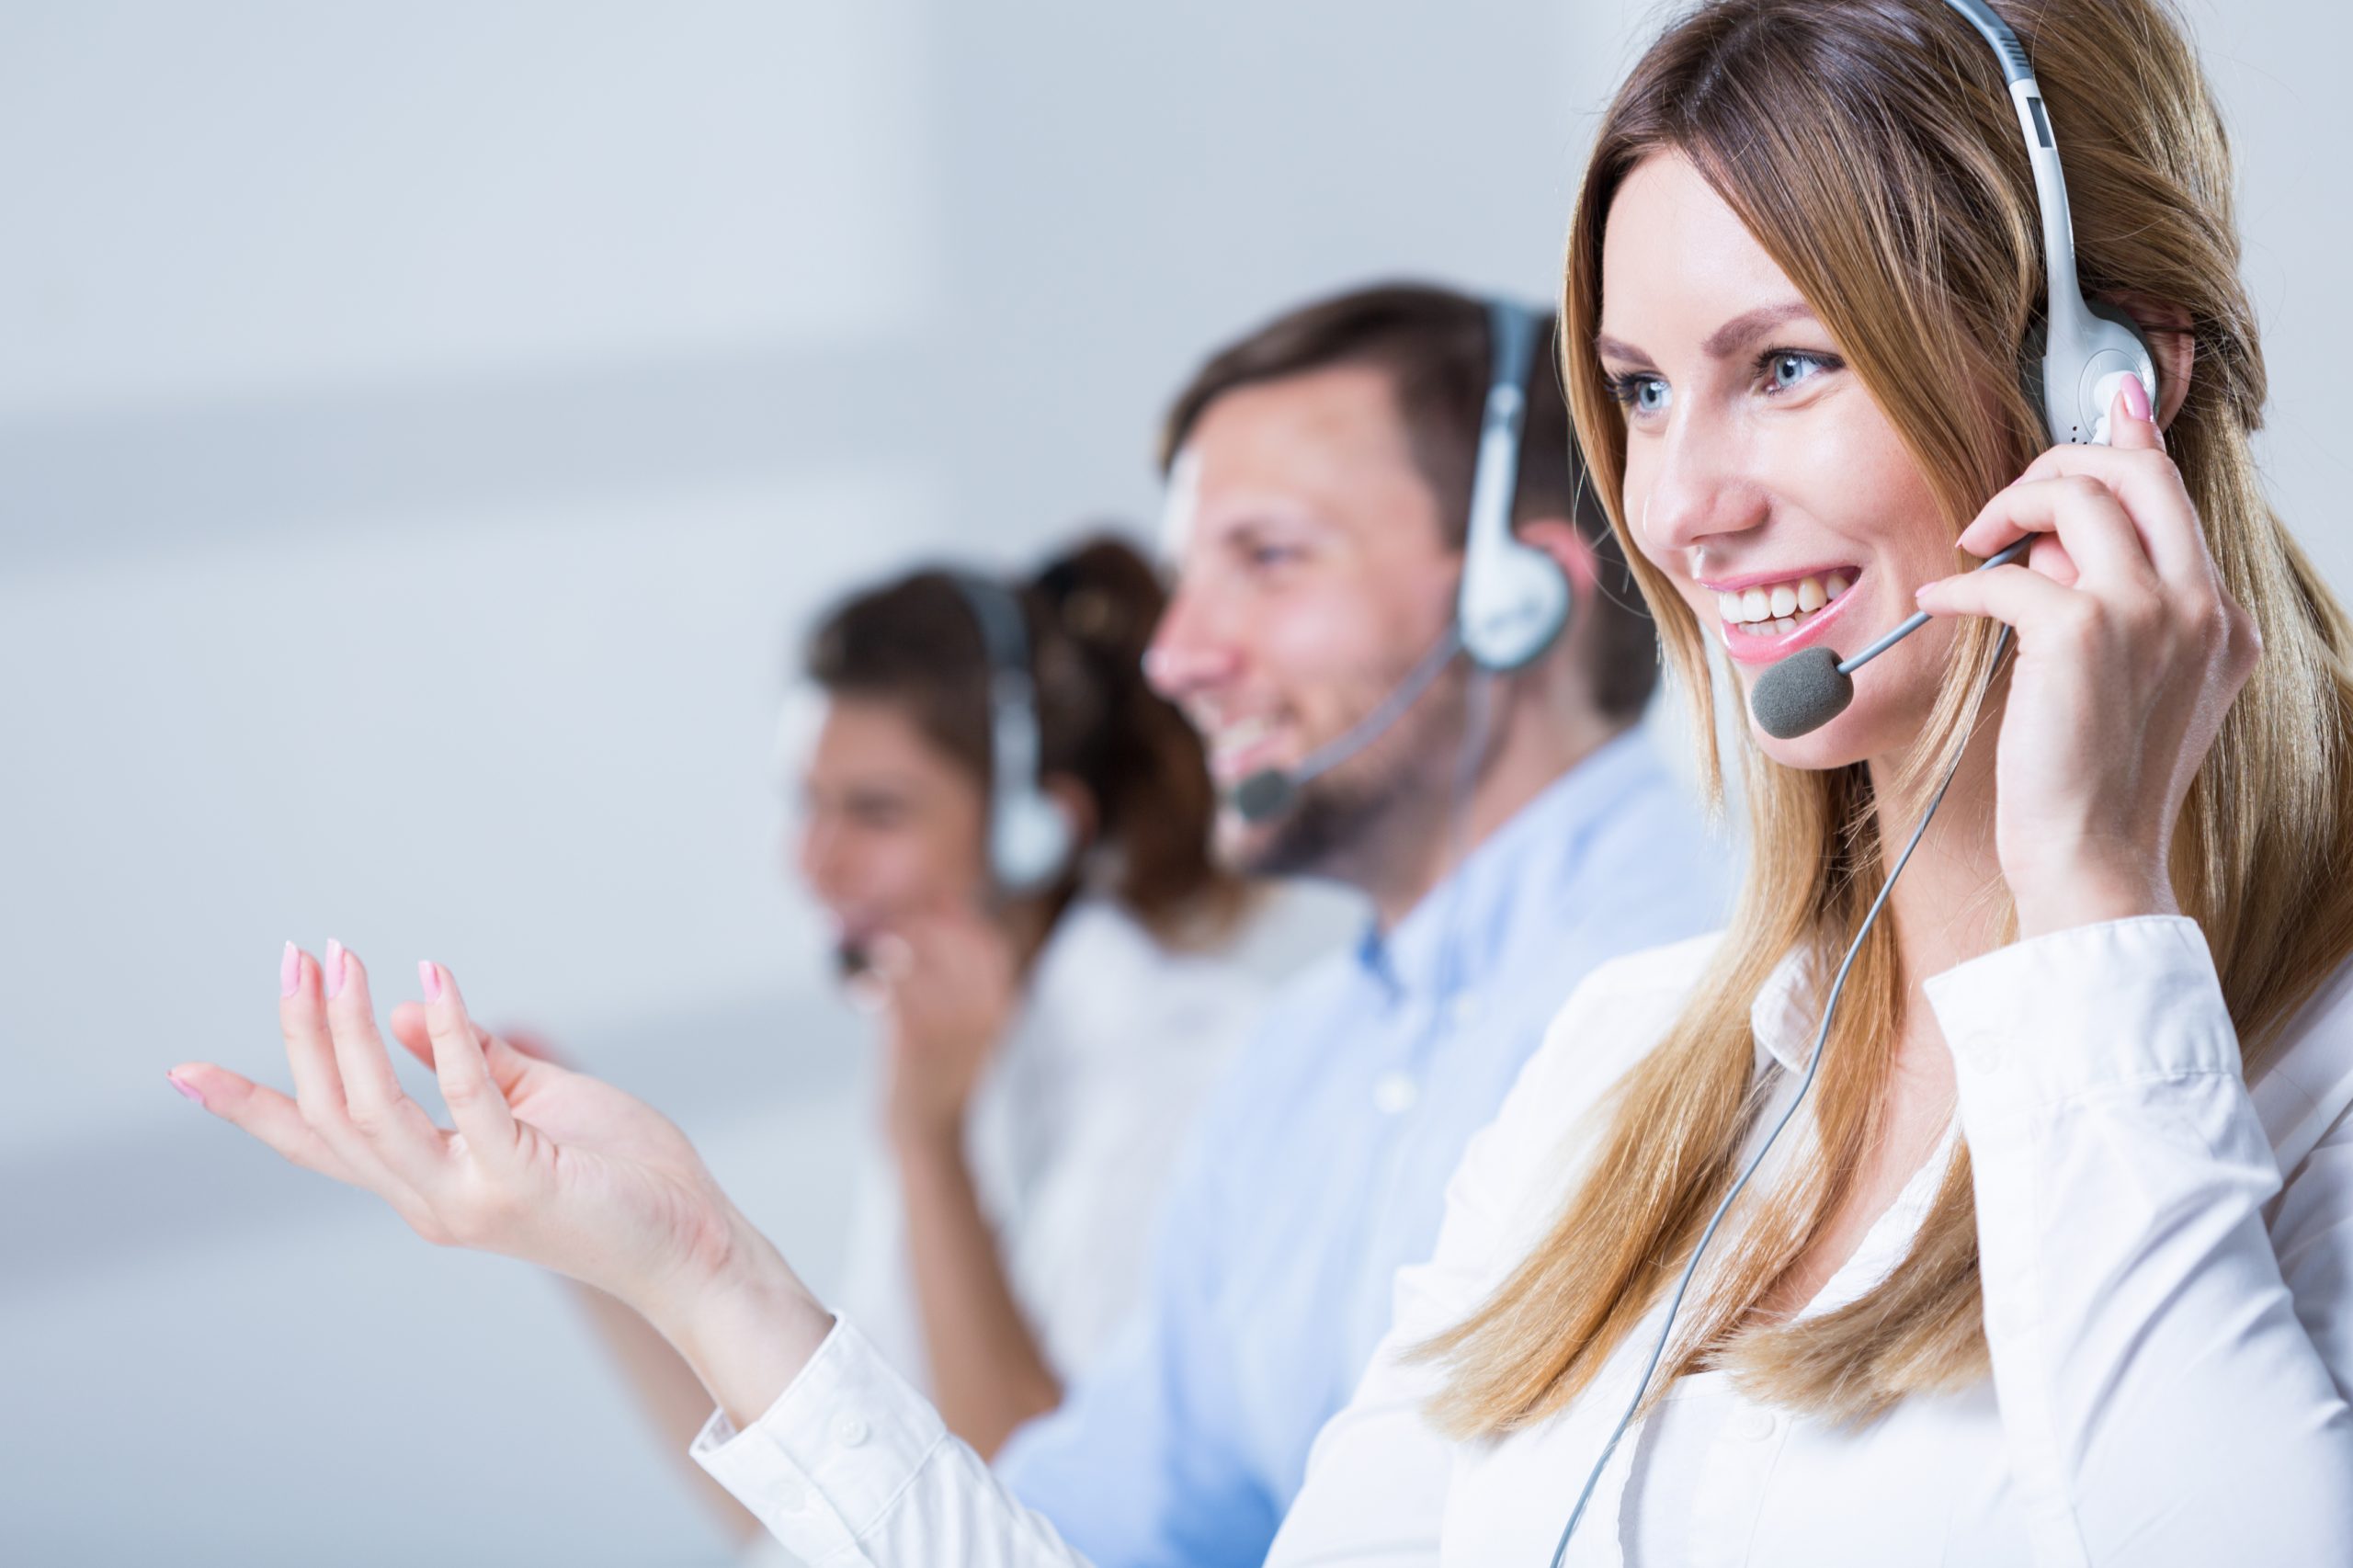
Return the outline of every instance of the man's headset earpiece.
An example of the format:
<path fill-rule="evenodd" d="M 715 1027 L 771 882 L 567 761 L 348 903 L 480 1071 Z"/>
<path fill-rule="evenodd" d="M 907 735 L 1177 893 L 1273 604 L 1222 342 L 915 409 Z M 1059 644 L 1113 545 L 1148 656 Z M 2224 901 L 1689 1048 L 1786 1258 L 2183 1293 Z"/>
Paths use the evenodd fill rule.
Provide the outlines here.
<path fill-rule="evenodd" d="M 1040 776 L 1041 741 L 1026 622 L 1018 597 L 1003 585 L 974 574 L 949 574 L 979 629 L 989 665 L 991 764 L 986 850 L 992 880 L 999 895 L 1016 895 L 1045 889 L 1068 869 L 1077 847 L 1076 829 L 1065 806 L 1044 789 Z"/>
<path fill-rule="evenodd" d="M 1483 410 L 1455 619 L 1445 632 L 1379 705 L 1353 726 L 1290 768 L 1264 768 L 1245 778 L 1231 794 L 1232 804 L 1247 822 L 1263 822 L 1289 812 L 1305 784 L 1358 755 L 1397 722 L 1460 652 L 1467 652 L 1482 669 L 1502 673 L 1523 666 L 1548 647 L 1568 623 L 1574 603 L 1567 576 L 1556 560 L 1516 537 L 1511 525 L 1527 409 L 1527 386 L 1544 318 L 1512 301 L 1492 298 L 1487 303 L 1491 347 L 1489 385 Z"/>
<path fill-rule="evenodd" d="M 2081 292 L 2065 181 L 2048 116 L 2026 51 L 2012 29 L 1982 0 L 1946 0 L 1984 37 L 1999 60 L 2021 126 L 2037 191 L 2046 266 L 2046 312 L 2039 342 L 2025 345 L 2021 376 L 2054 444 L 2109 444 L 2109 410 L 2127 377 L 2139 379 L 2154 411 L 2159 404 L 2154 360 L 2146 340 L 2122 312 L 2089 301 Z M 1766 733 L 1784 740 L 1809 733 L 1840 714 L 1852 699 L 1852 673 L 1930 619 L 1921 611 L 1848 659 L 1818 643 L 1790 655 L 1760 675 L 1750 694 L 1751 712 Z M 1981 564 L 1982 570 L 2015 560 L 2027 547 L 2025 540 Z"/>
<path fill-rule="evenodd" d="M 1492 298 L 1487 303 L 1491 346 L 1490 386 L 1484 403 L 1457 608 L 1462 646 L 1482 668 L 1499 672 L 1516 669 L 1534 659 L 1562 632 L 1571 616 L 1572 597 L 1568 578 L 1557 560 L 1516 537 L 1511 520 L 1528 403 L 1527 385 L 1544 322 L 1538 314 L 1511 301 Z"/>

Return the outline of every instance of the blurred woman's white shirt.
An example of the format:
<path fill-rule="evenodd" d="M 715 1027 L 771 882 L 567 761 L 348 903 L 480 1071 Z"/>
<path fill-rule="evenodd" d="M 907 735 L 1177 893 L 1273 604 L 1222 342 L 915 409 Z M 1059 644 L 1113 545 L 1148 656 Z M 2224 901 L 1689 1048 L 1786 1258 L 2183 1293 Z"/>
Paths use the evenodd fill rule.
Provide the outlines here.
<path fill-rule="evenodd" d="M 967 1155 L 982 1209 L 995 1232 L 1012 1292 L 1048 1363 L 1065 1383 L 1089 1361 L 1140 1295 L 1159 1197 L 1193 1111 L 1258 1013 L 1267 989 L 1227 950 L 1172 951 L 1112 899 L 1082 896 L 1058 920 L 1036 962 L 1020 1012 L 976 1085 L 965 1120 Z M 895 1166 L 878 1130 L 861 1155 L 838 1308 L 919 1389 L 931 1390 Z"/>

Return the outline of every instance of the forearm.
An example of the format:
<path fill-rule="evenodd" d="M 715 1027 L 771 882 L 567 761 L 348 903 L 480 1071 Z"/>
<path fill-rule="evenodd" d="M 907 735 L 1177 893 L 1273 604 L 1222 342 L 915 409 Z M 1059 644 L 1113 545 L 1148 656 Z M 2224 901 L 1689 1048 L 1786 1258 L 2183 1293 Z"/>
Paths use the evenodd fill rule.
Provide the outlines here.
<path fill-rule="evenodd" d="M 1060 1403 L 1062 1389 L 1019 1309 L 969 1173 L 961 1141 L 950 1132 L 900 1138 L 897 1150 L 912 1269 L 937 1403 L 947 1426 L 984 1457 L 992 1456 L 1015 1428 Z"/>
<path fill-rule="evenodd" d="M 603 1290 L 567 1278 L 566 1285 L 629 1384 L 636 1401 L 654 1428 L 665 1451 L 674 1456 L 689 1478 L 690 1486 L 727 1533 L 742 1540 L 762 1532 L 759 1522 L 702 1469 L 687 1459 L 688 1449 L 707 1420 L 713 1402 L 691 1368 L 665 1338 L 639 1313 Z"/>

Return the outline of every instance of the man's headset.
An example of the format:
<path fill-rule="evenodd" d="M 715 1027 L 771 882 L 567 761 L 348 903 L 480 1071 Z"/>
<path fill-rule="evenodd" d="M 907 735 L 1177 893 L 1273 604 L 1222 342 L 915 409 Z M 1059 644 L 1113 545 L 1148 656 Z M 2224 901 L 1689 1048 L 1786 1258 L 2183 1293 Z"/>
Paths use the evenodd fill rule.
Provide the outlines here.
<path fill-rule="evenodd" d="M 2042 355 L 2029 383 L 2053 444 L 2108 444 L 2108 412 L 2126 375 L 2139 378 L 2154 411 L 2158 392 L 2153 355 L 2142 335 L 2118 313 L 2097 307 L 2081 294 L 2064 180 L 2050 124 L 2027 52 L 2014 32 L 1983 0 L 1945 0 L 1983 36 L 2000 60 L 2025 137 L 2037 188 L 2047 267 L 2047 318 Z M 1850 967 L 1954 777 L 1949 769 L 1900 853 L 1836 972 L 1800 1089 L 1710 1220 L 1673 1290 L 1651 1356 L 1620 1418 L 1591 1471 L 1552 1556 L 1552 1568 L 1558 1568 L 1595 1490 L 1655 1376 L 1683 1299 L 1718 1228 L 1811 1091 Z M 1751 708 L 1761 728 L 1780 739 L 1804 733 L 1836 717 L 1852 697 L 1851 672 L 1927 621 L 1924 611 L 1842 664 L 1831 650 L 1811 647 L 1771 667 L 1752 689 Z M 1981 571 L 2016 559 L 2027 547 L 2023 540 L 1983 562 Z M 2010 634 L 2006 627 L 1997 640 L 1995 668 Z"/>
<path fill-rule="evenodd" d="M 1511 525 L 1528 403 L 1527 384 L 1544 318 L 1517 302 L 1495 297 L 1487 301 L 1492 365 L 1479 437 L 1455 618 L 1444 634 L 1378 705 L 1341 735 L 1315 749 L 1293 767 L 1260 769 L 1240 781 L 1232 802 L 1245 819 L 1256 824 L 1280 815 L 1294 804 L 1302 786 L 1363 751 L 1402 717 L 1459 652 L 1467 652 L 1481 668 L 1497 673 L 1519 668 L 1540 653 L 1566 626 L 1573 608 L 1569 581 L 1556 560 L 1517 538 Z"/>
<path fill-rule="evenodd" d="M 1044 789 L 1040 772 L 1042 748 L 1027 625 L 1019 597 L 1003 584 L 972 573 L 949 573 L 980 631 L 988 665 L 991 769 L 986 832 L 987 860 L 994 889 L 1002 897 L 1031 892 L 1046 888 L 1068 869 L 1077 846 L 1077 831 L 1065 806 Z"/>

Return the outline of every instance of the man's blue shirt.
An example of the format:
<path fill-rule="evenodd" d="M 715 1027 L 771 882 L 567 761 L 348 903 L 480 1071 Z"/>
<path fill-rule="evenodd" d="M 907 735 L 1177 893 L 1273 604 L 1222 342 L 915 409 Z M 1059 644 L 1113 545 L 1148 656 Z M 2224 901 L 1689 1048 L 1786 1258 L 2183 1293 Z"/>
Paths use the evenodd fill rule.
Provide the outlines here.
<path fill-rule="evenodd" d="M 1256 1568 L 1301 1484 L 1313 1436 L 1349 1397 L 1390 1320 L 1392 1275 L 1433 1250 L 1447 1184 L 1471 1136 L 1490 1119 L 1554 1014 L 1586 972 L 1609 958 L 1698 935 L 1721 924 L 1727 853 L 1639 733 L 1616 738 L 1564 774 L 1474 850 L 1396 926 L 1310 969 L 1284 990 L 1200 1113 L 1163 1210 L 1142 1304 L 1057 1411 L 1019 1430 L 997 1459 L 998 1473 L 1100 1568 Z"/>

